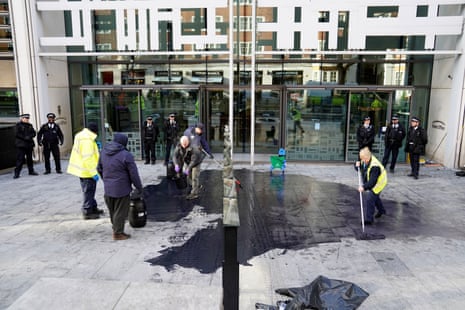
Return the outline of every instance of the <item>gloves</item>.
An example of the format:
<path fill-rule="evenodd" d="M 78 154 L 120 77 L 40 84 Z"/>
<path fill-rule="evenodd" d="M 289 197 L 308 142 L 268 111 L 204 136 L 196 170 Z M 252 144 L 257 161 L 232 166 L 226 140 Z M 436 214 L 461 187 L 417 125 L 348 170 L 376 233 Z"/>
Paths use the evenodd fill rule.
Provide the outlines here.
<path fill-rule="evenodd" d="M 180 172 L 180 168 L 179 165 L 175 165 L 175 168 L 174 169 L 176 173 L 179 173 Z"/>
<path fill-rule="evenodd" d="M 189 176 L 189 171 L 187 168 L 184 172 L 185 175 L 188 176 Z"/>
<path fill-rule="evenodd" d="M 209 154 L 209 158 L 212 159 L 214 159 L 214 156 L 211 154 Z"/>
<path fill-rule="evenodd" d="M 131 192 L 130 197 L 131 200 L 143 199 L 143 190 L 135 189 Z"/>
<path fill-rule="evenodd" d="M 97 182 L 99 179 L 99 175 L 97 174 L 93 176 L 93 179 Z"/>

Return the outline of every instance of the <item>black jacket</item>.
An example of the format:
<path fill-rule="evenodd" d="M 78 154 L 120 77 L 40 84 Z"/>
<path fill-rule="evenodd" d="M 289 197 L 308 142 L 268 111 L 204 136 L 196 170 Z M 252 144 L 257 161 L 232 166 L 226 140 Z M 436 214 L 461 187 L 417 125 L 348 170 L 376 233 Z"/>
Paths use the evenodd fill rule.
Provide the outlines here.
<path fill-rule="evenodd" d="M 53 128 L 49 128 L 49 123 L 44 123 L 41 127 L 37 135 L 38 144 L 40 145 L 45 144 L 54 145 L 63 144 L 64 138 L 62 131 L 58 124 L 54 123 L 53 124 Z"/>
<path fill-rule="evenodd" d="M 36 136 L 36 132 L 31 123 L 19 122 L 16 125 L 16 136 L 15 143 L 16 147 L 21 148 L 32 148 L 35 146 L 33 138 Z"/>
<path fill-rule="evenodd" d="M 371 149 L 375 139 L 375 131 L 374 126 L 370 124 L 366 129 L 363 124 L 357 129 L 357 139 L 359 146 L 360 150 L 361 149 L 367 146 Z"/>
<path fill-rule="evenodd" d="M 426 132 L 422 127 L 418 126 L 416 130 L 414 127 L 410 127 L 408 132 L 407 134 L 407 138 L 405 147 L 405 151 L 409 153 L 416 154 L 424 155 L 425 153 L 425 146 L 427 143 L 427 137 Z"/>
<path fill-rule="evenodd" d="M 142 133 L 141 135 L 143 140 L 149 140 L 154 142 L 158 142 L 157 141 L 159 134 L 159 130 L 158 126 L 154 123 L 152 123 L 152 126 L 147 126 L 147 121 L 145 121 L 142 127 Z"/>
<path fill-rule="evenodd" d="M 387 147 L 400 148 L 402 145 L 403 139 L 405 138 L 406 134 L 404 127 L 399 123 L 397 124 L 398 126 L 397 128 L 393 128 L 392 124 L 393 123 L 389 124 L 386 130 L 385 137 L 385 146 Z"/>
<path fill-rule="evenodd" d="M 165 120 L 164 123 L 164 137 L 165 141 L 170 141 L 175 143 L 177 140 L 178 139 L 179 127 L 178 123 L 175 120 L 173 125 L 172 123 L 171 125 L 170 120 Z"/>

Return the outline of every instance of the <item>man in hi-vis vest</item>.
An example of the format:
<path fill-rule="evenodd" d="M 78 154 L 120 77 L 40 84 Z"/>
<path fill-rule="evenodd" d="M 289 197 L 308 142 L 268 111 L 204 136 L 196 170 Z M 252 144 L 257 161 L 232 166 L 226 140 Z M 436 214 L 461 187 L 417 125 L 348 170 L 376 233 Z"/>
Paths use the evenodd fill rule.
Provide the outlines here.
<path fill-rule="evenodd" d="M 95 123 L 89 123 L 87 127 L 83 129 L 75 135 L 74 142 L 67 170 L 68 173 L 79 177 L 81 187 L 83 194 L 83 204 L 81 208 L 84 220 L 94 219 L 98 219 L 104 211 L 97 207 L 97 202 L 95 199 L 96 187 L 99 176 L 97 172 L 97 166 L 99 158 L 99 149 L 96 140 L 98 132 L 98 125 Z"/>
<path fill-rule="evenodd" d="M 363 195 L 364 204 L 366 207 L 365 217 L 364 221 L 365 225 L 372 225 L 374 218 L 378 218 L 387 213 L 380 198 L 381 192 L 387 184 L 387 174 L 385 168 L 375 156 L 374 157 L 368 147 L 364 147 L 359 151 L 360 161 L 355 162 L 356 169 L 360 169 L 362 177 L 362 182 L 358 189 Z M 376 206 L 377 212 L 375 216 L 374 214 Z"/>

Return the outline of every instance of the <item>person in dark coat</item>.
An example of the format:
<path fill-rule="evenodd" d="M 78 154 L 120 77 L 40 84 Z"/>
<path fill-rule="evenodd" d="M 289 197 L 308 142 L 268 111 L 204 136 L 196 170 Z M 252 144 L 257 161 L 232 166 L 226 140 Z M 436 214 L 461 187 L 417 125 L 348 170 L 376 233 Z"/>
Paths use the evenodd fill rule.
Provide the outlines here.
<path fill-rule="evenodd" d="M 103 180 L 104 186 L 104 199 L 109 211 L 113 230 L 113 240 L 125 240 L 131 237 L 124 232 L 125 220 L 127 219 L 130 205 L 130 195 L 133 190 L 132 185 L 135 187 L 135 195 L 142 197 L 143 193 L 143 187 L 133 155 L 126 149 L 128 138 L 125 134 L 115 133 L 113 140 L 105 145 L 101 152 L 97 167 L 97 170 Z"/>
<path fill-rule="evenodd" d="M 35 176 L 39 174 L 34 170 L 33 163 L 33 149 L 35 145 L 33 140 L 36 135 L 36 132 L 32 125 L 33 124 L 29 124 L 30 114 L 22 114 L 20 117 L 20 122 L 16 123 L 15 144 L 17 152 L 16 165 L 14 172 L 14 179 L 20 178 L 20 173 L 25 162 L 26 162 L 29 171 L 29 175 Z"/>
<path fill-rule="evenodd" d="M 425 154 L 425 147 L 427 143 L 427 136 L 426 132 L 420 125 L 420 120 L 416 117 L 412 117 L 407 135 L 405 150 L 409 155 L 410 160 L 411 172 L 408 176 L 411 176 L 418 180 L 420 161 L 420 156 Z"/>
<path fill-rule="evenodd" d="M 392 159 L 390 165 L 390 172 L 394 172 L 395 167 L 399 151 L 402 146 L 403 139 L 405 138 L 406 134 L 404 127 L 399 123 L 399 119 L 397 115 L 393 115 L 391 119 L 391 123 L 387 126 L 385 136 L 385 150 L 382 163 L 385 168 L 389 160 L 390 155 L 392 152 Z"/>
<path fill-rule="evenodd" d="M 200 165 L 202 161 L 203 157 L 198 148 L 194 148 L 191 144 L 191 140 L 186 136 L 182 136 L 174 151 L 173 158 L 173 162 L 176 174 L 184 173 L 188 178 L 188 182 L 192 188 L 190 192 L 186 197 L 187 200 L 198 198 L 201 187 L 199 183 Z"/>
<path fill-rule="evenodd" d="M 52 153 L 54 159 L 56 172 L 60 174 L 62 173 L 60 160 L 60 156 L 59 145 L 63 145 L 64 137 L 60 127 L 55 122 L 56 115 L 53 113 L 48 113 L 47 116 L 48 122 L 42 125 L 38 133 L 37 137 L 38 141 L 38 145 L 43 147 L 43 152 L 45 164 L 45 174 L 51 174 L 50 155 Z"/>
<path fill-rule="evenodd" d="M 179 126 L 175 118 L 175 113 L 171 113 L 168 120 L 166 120 L 165 119 L 163 131 L 164 129 L 165 152 L 165 160 L 164 164 L 167 165 L 169 161 L 171 153 L 172 148 L 177 145 L 176 144 L 178 139 L 179 131 Z"/>
<path fill-rule="evenodd" d="M 363 124 L 358 127 L 357 132 L 357 141 L 359 146 L 359 150 L 360 150 L 365 147 L 368 147 L 371 152 L 375 137 L 375 130 L 372 124 L 371 123 L 371 119 L 369 116 L 365 116 Z"/>
<path fill-rule="evenodd" d="M 186 196 L 186 200 L 198 198 L 198 196 L 202 187 L 200 184 L 200 173 L 201 163 L 206 155 L 211 159 L 215 158 L 214 157 L 211 152 L 208 142 L 203 134 L 204 130 L 204 123 L 197 123 L 196 125 L 188 128 L 184 131 L 184 136 L 189 137 L 190 142 L 190 146 L 196 151 L 198 151 L 200 158 L 200 163 L 192 168 L 192 173 L 191 177 L 192 183 L 192 188 L 190 193 Z"/>
<path fill-rule="evenodd" d="M 142 136 L 144 145 L 145 157 L 145 164 L 150 164 L 154 165 L 156 161 L 156 155 L 155 151 L 156 144 L 159 134 L 159 130 L 158 125 L 154 124 L 152 116 L 148 116 L 142 127 Z"/>

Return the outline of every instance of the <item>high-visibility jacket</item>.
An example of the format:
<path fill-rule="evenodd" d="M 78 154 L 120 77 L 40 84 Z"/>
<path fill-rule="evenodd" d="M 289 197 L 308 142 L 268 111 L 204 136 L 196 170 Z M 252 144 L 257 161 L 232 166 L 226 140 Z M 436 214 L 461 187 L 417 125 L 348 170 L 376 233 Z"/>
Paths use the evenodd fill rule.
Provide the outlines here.
<path fill-rule="evenodd" d="M 67 170 L 68 173 L 77 176 L 81 178 L 91 178 L 97 174 L 97 167 L 99 156 L 99 152 L 97 144 L 95 140 L 98 135 L 85 127 L 83 130 L 76 134 Z"/>
<path fill-rule="evenodd" d="M 372 156 L 367 171 L 367 180 L 369 181 L 371 169 L 372 167 L 376 166 L 380 168 L 381 172 L 374 187 L 373 186 L 372 190 L 375 194 L 379 194 L 384 188 L 387 184 L 387 175 L 386 171 L 384 167 L 379 161 L 376 157 Z"/>

